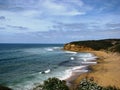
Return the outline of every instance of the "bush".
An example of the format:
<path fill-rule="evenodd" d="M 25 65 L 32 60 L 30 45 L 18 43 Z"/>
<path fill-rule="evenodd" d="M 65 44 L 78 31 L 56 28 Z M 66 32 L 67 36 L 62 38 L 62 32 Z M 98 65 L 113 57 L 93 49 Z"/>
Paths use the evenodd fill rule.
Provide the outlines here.
<path fill-rule="evenodd" d="M 83 79 L 80 83 L 76 90 L 102 90 L 104 88 L 100 86 L 94 82 L 93 81 L 92 79 L 86 80 L 88 79 Z"/>
<path fill-rule="evenodd" d="M 64 80 L 60 80 L 57 78 L 49 78 L 49 79 L 44 81 L 43 85 L 40 85 L 33 89 L 34 90 L 69 90 L 68 86 L 67 86 L 65 81 Z M 80 84 L 78 85 L 76 89 L 73 90 L 120 90 L 120 89 L 113 86 L 105 87 L 103 87 L 94 82 L 94 78 L 89 79 L 85 78 L 86 79 L 81 80 Z"/>
<path fill-rule="evenodd" d="M 94 82 L 93 79 L 85 79 L 81 80 L 81 81 L 76 90 L 120 90 L 120 89 L 113 86 L 105 87 L 103 87 Z"/>
<path fill-rule="evenodd" d="M 40 84 L 39 89 L 37 89 L 38 90 L 69 90 L 68 86 L 67 86 L 65 81 L 64 80 L 60 80 L 57 78 L 49 78 L 49 79 L 44 81 L 43 85 L 41 85 Z M 34 90 L 37 90 L 36 89 L 34 89 Z"/>

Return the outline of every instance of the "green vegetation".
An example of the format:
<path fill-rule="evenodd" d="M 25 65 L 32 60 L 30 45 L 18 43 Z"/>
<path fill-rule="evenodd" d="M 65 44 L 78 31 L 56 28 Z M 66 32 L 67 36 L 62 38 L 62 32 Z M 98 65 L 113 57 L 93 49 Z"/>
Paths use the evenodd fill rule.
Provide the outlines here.
<path fill-rule="evenodd" d="M 109 48 L 109 51 L 115 52 L 119 52 L 120 54 L 120 44 L 118 44 Z"/>
<path fill-rule="evenodd" d="M 68 86 L 66 85 L 66 81 L 62 80 L 60 80 L 57 78 L 49 78 L 49 79 L 44 81 L 43 85 L 40 85 L 35 89 L 34 90 L 69 90 Z M 40 89 L 38 89 L 38 88 L 39 88 Z"/>
<path fill-rule="evenodd" d="M 103 40 L 96 40 L 82 41 L 78 41 L 72 42 L 69 44 L 74 44 L 80 46 L 89 47 L 95 50 L 102 50 L 100 49 L 105 50 L 109 50 L 120 52 L 120 39 L 107 39 Z M 115 50 L 111 49 L 110 48 L 114 47 L 114 49 Z M 113 46 L 117 46 L 115 47 Z"/>
<path fill-rule="evenodd" d="M 103 90 L 103 87 L 102 87 L 98 85 L 94 82 L 92 81 L 94 80 L 88 79 L 90 80 L 84 79 L 83 79 L 78 86 L 76 90 Z"/>
<path fill-rule="evenodd" d="M 43 85 L 40 85 L 33 89 L 34 90 L 69 90 L 68 86 L 67 86 L 65 81 L 64 80 L 60 80 L 56 78 L 49 78 L 49 79 L 44 81 Z M 111 86 L 107 87 L 103 87 L 94 82 L 94 79 L 93 78 L 89 79 L 86 79 L 86 78 L 82 80 L 81 81 L 77 87 L 75 87 L 77 88 L 73 90 L 120 90 L 120 89 L 113 86 L 114 87 Z"/>
<path fill-rule="evenodd" d="M 94 82 L 93 79 L 85 79 L 81 80 L 81 81 L 77 88 L 75 89 L 78 90 L 120 90 L 120 89 L 113 86 L 114 87 L 111 86 L 107 87 L 103 87 Z"/>

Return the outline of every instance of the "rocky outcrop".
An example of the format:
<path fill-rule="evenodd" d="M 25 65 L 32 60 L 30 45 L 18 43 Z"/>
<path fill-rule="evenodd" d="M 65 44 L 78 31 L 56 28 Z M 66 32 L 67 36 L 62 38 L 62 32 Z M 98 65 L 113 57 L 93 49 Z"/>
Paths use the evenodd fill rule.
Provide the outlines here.
<path fill-rule="evenodd" d="M 76 52 L 81 51 L 92 51 L 93 49 L 89 47 L 82 46 L 73 44 L 65 44 L 64 49 L 65 50 L 74 51 L 78 51 Z"/>
<path fill-rule="evenodd" d="M 120 39 L 105 39 L 103 40 L 95 40 L 83 41 L 79 41 L 71 42 L 67 44 L 64 45 L 64 50 L 75 51 L 87 51 L 100 50 L 113 51 L 117 52 L 115 51 L 120 52 Z"/>

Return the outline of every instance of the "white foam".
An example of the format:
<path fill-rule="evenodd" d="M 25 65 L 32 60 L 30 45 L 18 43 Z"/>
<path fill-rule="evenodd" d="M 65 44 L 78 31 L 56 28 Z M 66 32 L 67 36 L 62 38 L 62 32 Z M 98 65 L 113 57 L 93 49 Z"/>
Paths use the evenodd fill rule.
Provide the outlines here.
<path fill-rule="evenodd" d="M 88 72 L 88 70 L 86 70 L 86 67 L 89 65 L 86 65 L 82 66 L 76 66 L 70 69 L 66 70 L 63 77 L 59 79 L 64 80 L 65 80 L 69 78 L 73 75 L 74 72 L 82 72 L 80 73 Z"/>
<path fill-rule="evenodd" d="M 52 70 L 49 69 L 43 72 L 48 73 Z"/>
<path fill-rule="evenodd" d="M 60 78 L 60 80 L 64 80 L 70 78 L 72 75 L 72 70 L 70 69 L 66 70 L 65 71 L 64 76 Z"/>
<path fill-rule="evenodd" d="M 53 47 L 53 49 L 60 49 L 62 47 Z"/>
<path fill-rule="evenodd" d="M 83 65 L 85 66 L 76 66 L 72 68 L 72 71 L 75 70 L 81 69 L 87 67 L 87 65 Z"/>
<path fill-rule="evenodd" d="M 69 51 L 65 51 L 66 53 L 77 54 L 77 52 Z"/>
<path fill-rule="evenodd" d="M 83 58 L 95 57 L 95 55 L 91 53 L 86 53 L 84 54 L 79 54 L 78 57 Z"/>
<path fill-rule="evenodd" d="M 80 73 L 84 73 L 89 71 L 85 69 L 87 68 L 86 67 L 91 63 L 97 63 L 95 62 L 88 62 L 87 61 L 92 59 L 93 61 L 92 57 L 93 59 L 94 55 L 93 57 L 90 53 L 90 55 L 88 54 L 84 56 L 84 55 L 83 53 L 81 56 L 83 55 L 83 57 L 81 57 L 81 58 L 85 59 L 83 60 L 87 62 L 81 62 L 84 64 L 86 64 L 81 66 L 76 66 L 64 71 L 65 70 L 61 70 L 59 71 L 59 69 L 56 73 L 56 74 L 56 76 L 54 71 L 52 74 L 54 74 L 53 77 L 55 75 L 55 78 L 57 76 L 62 78 L 59 79 L 64 80 L 65 80 L 71 77 L 74 72 L 77 73 L 77 72 Z M 36 77 L 36 81 L 34 81 L 34 80 L 29 83 L 24 83 L 24 85 L 22 84 L 23 85 L 17 87 L 15 88 L 19 88 L 14 90 L 33 90 L 30 88 L 33 88 L 35 83 L 41 80 L 41 82 L 43 78 L 46 78 L 47 80 L 47 78 L 52 76 L 50 72 L 52 71 L 49 69 L 46 70 L 42 72 L 39 72 L 39 76 L 37 73 Z M 71 53 L 72 55 L 71 56 L 73 56 L 71 58 L 69 59 L 74 60 L 77 58 L 75 57 L 73 57 L 74 56 L 73 53 L 74 55 L 75 53 L 75 56 L 77 55 L 78 56 L 79 54 L 80 53 L 76 54 L 78 53 L 76 52 L 66 51 L 66 53 Z M 57 47 L 52 47 L 54 48 L 45 48 L 45 50 L 50 51 L 54 51 L 52 50 L 57 49 Z M 43 74 L 40 73 L 45 73 L 45 75 Z M 46 73 L 50 73 L 50 75 L 48 74 Z M 57 75 L 59 73 L 61 74 L 59 75 Z"/>
<path fill-rule="evenodd" d="M 50 72 L 51 70 L 49 68 L 48 70 L 40 72 L 38 73 L 41 74 L 46 74 Z"/>
<path fill-rule="evenodd" d="M 75 70 L 72 72 L 79 72 L 84 73 L 89 71 L 87 70 Z"/>
<path fill-rule="evenodd" d="M 53 48 L 45 48 L 45 50 L 49 51 L 53 51 Z"/>
<path fill-rule="evenodd" d="M 60 49 L 62 47 L 48 47 L 50 48 L 45 48 L 46 51 L 52 51 Z"/>
<path fill-rule="evenodd" d="M 69 59 L 73 60 L 76 58 L 72 57 Z"/>
<path fill-rule="evenodd" d="M 83 61 L 87 61 L 96 60 L 97 57 L 86 57 L 84 58 L 79 58 L 82 59 Z"/>
<path fill-rule="evenodd" d="M 88 62 L 80 62 L 83 64 L 97 64 L 97 62 L 90 62 L 86 61 Z"/>

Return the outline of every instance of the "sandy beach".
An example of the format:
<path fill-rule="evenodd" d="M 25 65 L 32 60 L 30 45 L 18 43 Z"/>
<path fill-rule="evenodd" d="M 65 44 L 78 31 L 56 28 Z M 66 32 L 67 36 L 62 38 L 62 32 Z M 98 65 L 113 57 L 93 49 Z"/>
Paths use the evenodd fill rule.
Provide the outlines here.
<path fill-rule="evenodd" d="M 93 81 L 99 84 L 99 85 L 107 87 L 105 86 L 115 86 L 120 88 L 120 54 L 116 53 L 113 53 L 109 52 L 109 53 L 102 51 L 91 51 L 91 53 L 92 53 L 99 57 L 98 64 L 94 65 L 92 65 L 90 66 L 91 72 L 85 73 L 78 76 L 76 75 L 77 76 L 74 81 L 73 79 L 72 82 L 73 87 L 74 87 L 79 84 L 80 80 L 87 77 L 87 78 L 91 78 L 91 77 L 95 80 Z"/>

